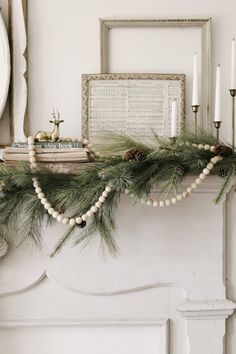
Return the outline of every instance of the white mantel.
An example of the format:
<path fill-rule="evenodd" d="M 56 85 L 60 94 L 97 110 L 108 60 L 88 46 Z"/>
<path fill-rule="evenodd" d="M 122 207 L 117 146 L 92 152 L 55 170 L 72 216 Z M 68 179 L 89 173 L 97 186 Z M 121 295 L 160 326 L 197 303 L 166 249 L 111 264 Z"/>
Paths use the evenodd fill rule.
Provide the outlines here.
<path fill-rule="evenodd" d="M 179 354 L 223 354 L 223 340 L 225 333 L 225 321 L 234 311 L 236 304 L 226 299 L 224 272 L 225 216 L 225 202 L 215 205 L 213 200 L 219 188 L 220 179 L 211 175 L 191 196 L 176 206 L 160 209 L 153 208 L 140 204 L 133 207 L 130 199 L 124 196 L 119 207 L 117 218 L 118 225 L 117 240 L 120 247 L 120 255 L 117 259 L 99 256 L 98 245 L 95 240 L 87 249 L 81 250 L 68 244 L 58 256 L 51 260 L 48 255 L 63 231 L 62 225 L 50 229 L 44 229 L 45 246 L 41 252 L 33 252 L 23 248 L 14 249 L 1 261 L 0 274 L 0 325 L 3 327 L 51 325 L 80 326 L 91 324 L 99 325 L 109 323 L 135 324 L 140 326 L 154 323 L 162 329 L 160 336 L 165 334 L 166 338 L 175 338 L 176 348 L 170 353 Z M 162 353 L 169 352 L 166 343 Z M 194 178 L 188 177 L 186 185 Z"/>

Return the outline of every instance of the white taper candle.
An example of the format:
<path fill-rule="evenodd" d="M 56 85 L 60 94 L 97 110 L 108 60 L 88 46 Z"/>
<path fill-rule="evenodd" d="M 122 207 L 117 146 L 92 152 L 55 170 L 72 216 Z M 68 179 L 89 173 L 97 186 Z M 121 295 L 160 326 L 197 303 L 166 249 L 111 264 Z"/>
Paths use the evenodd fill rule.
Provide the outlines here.
<path fill-rule="evenodd" d="M 192 100 L 192 105 L 195 106 L 199 105 L 199 87 L 198 78 L 199 80 L 198 73 L 198 63 L 197 52 L 194 53 L 193 66 L 193 83 Z"/>
<path fill-rule="evenodd" d="M 230 89 L 236 89 L 236 62 L 235 43 L 235 39 L 233 38 L 232 42 L 231 59 L 231 76 Z"/>
<path fill-rule="evenodd" d="M 172 101 L 171 119 L 171 134 L 170 136 L 172 137 L 176 137 L 177 135 L 177 101 L 176 99 Z"/>
<path fill-rule="evenodd" d="M 218 65 L 216 71 L 216 80 L 215 97 L 215 110 L 214 121 L 221 121 L 222 118 L 221 113 L 221 69 L 220 65 Z"/>

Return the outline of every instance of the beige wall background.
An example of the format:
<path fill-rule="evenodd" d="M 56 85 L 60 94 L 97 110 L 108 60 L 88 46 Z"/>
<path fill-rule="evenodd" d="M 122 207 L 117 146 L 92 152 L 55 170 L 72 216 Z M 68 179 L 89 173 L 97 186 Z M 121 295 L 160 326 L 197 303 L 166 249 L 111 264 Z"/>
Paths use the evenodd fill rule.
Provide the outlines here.
<path fill-rule="evenodd" d="M 230 99 L 228 91 L 230 76 L 230 45 L 232 37 L 236 35 L 236 0 L 197 0 L 157 0 L 62 0 L 29 0 L 28 36 L 29 40 L 28 52 L 29 60 L 29 115 L 31 132 L 41 129 L 47 129 L 50 112 L 53 107 L 57 107 L 61 112 L 65 121 L 62 134 L 71 136 L 80 135 L 81 117 L 81 84 L 80 77 L 82 73 L 99 73 L 100 67 L 99 17 L 104 18 L 116 17 L 121 18 L 153 18 L 172 17 L 181 18 L 212 17 L 212 66 L 213 88 L 215 81 L 214 70 L 217 64 L 221 62 L 223 75 L 222 82 L 223 87 L 222 94 L 223 105 L 222 128 L 222 136 L 229 140 L 231 136 L 230 105 Z M 236 194 L 232 192 L 228 199 L 227 208 L 226 251 L 226 274 L 228 298 L 236 302 L 236 224 L 235 220 L 236 200 Z M 227 354 L 235 354 L 236 346 L 236 316 L 228 320 L 227 349 Z M 6 14 L 7 0 L 0 1 L 4 15 Z"/>

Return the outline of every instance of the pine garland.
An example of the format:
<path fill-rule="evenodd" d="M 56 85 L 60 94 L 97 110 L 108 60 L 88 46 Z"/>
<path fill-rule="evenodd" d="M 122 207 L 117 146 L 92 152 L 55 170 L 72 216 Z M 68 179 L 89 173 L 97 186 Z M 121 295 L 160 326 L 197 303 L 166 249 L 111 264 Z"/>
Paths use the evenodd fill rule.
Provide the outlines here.
<path fill-rule="evenodd" d="M 45 192 L 50 203 L 63 211 L 67 211 L 71 217 L 82 214 L 94 204 L 106 185 L 110 185 L 114 187 L 103 205 L 87 224 L 85 228 L 81 229 L 77 226 L 69 227 L 67 232 L 58 242 L 52 255 L 57 254 L 73 235 L 73 244 L 87 243 L 100 234 L 101 244 L 107 246 L 113 256 L 118 252 L 115 236 L 116 225 L 115 220 L 115 212 L 121 195 L 127 188 L 131 191 L 136 201 L 147 197 L 153 188 L 158 188 L 163 198 L 170 196 L 181 189 L 181 184 L 185 176 L 198 174 L 216 153 L 198 149 L 191 144 L 206 144 L 213 145 L 217 144 L 215 137 L 205 132 L 198 132 L 198 138 L 193 134 L 189 133 L 174 139 L 159 137 L 154 134 L 148 138 L 148 142 L 141 142 L 127 135 L 111 134 L 105 138 L 106 144 L 102 145 L 103 157 L 97 161 L 86 165 L 74 173 L 66 174 L 58 174 L 46 169 L 37 170 L 34 174 L 27 164 L 22 164 L 17 167 L 10 167 L 3 163 L 0 167 L 0 180 L 5 184 L 4 191 L 0 195 L 0 235 L 7 239 L 10 229 L 19 224 L 20 228 L 18 233 L 19 243 L 31 240 L 39 246 L 41 245 L 41 229 L 44 221 L 51 225 L 56 221 L 48 215 L 36 195 L 32 183 L 32 178 L 37 177 Z M 217 169 L 224 167 L 228 171 L 223 180 L 222 187 L 215 201 L 219 202 L 221 198 L 230 188 L 234 183 L 236 163 L 236 153 L 224 147 L 222 151 L 229 151 L 223 160 L 217 164 Z M 133 150 L 127 154 L 128 149 Z"/>

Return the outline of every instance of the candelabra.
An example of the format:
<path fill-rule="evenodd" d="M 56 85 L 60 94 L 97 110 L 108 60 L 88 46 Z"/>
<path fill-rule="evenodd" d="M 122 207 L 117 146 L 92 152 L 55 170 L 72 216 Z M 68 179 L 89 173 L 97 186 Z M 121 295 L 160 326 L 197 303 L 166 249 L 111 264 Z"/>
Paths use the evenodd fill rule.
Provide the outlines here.
<path fill-rule="evenodd" d="M 214 125 L 216 129 L 217 143 L 219 143 L 219 137 L 220 129 L 222 121 L 214 121 Z"/>
<path fill-rule="evenodd" d="M 229 91 L 232 98 L 232 148 L 235 149 L 235 103 L 236 89 L 230 89 Z"/>
<path fill-rule="evenodd" d="M 195 126 L 195 135 L 197 138 L 197 132 L 198 126 L 197 117 L 198 111 L 200 106 L 198 105 L 192 105 L 192 110 L 194 114 Z"/>

